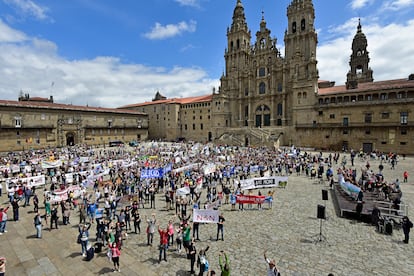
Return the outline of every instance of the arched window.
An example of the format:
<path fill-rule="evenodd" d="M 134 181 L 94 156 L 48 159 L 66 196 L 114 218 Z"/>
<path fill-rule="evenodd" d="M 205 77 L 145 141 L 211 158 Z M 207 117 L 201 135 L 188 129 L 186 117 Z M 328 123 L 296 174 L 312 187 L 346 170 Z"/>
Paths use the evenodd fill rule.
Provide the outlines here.
<path fill-rule="evenodd" d="M 236 42 L 237 48 L 238 49 L 240 49 L 240 41 L 238 38 Z"/>
<path fill-rule="evenodd" d="M 293 22 L 292 25 L 292 33 L 296 33 L 296 22 Z"/>
<path fill-rule="evenodd" d="M 304 31 L 305 29 L 305 25 L 306 27 L 305 23 L 306 23 L 304 18 L 303 20 L 302 18 L 301 23 L 301 30 Z"/>
<path fill-rule="evenodd" d="M 266 86 L 264 82 L 261 82 L 259 85 L 259 94 L 265 94 L 266 92 Z"/>

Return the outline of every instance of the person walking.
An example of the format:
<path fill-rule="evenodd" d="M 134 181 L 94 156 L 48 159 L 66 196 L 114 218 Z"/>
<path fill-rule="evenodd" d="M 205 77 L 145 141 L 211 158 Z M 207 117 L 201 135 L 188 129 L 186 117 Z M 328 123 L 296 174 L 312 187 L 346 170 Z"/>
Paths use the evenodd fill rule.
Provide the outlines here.
<path fill-rule="evenodd" d="M 404 183 L 408 182 L 408 177 L 409 175 L 407 171 L 404 171 L 403 176 L 403 182 L 406 182 Z"/>
<path fill-rule="evenodd" d="M 408 244 L 409 240 L 409 235 L 410 231 L 413 226 L 413 223 L 409 220 L 410 219 L 406 216 L 405 215 L 402 221 L 402 227 L 404 235 L 404 238 L 403 242 L 407 244 Z"/>
<path fill-rule="evenodd" d="M 114 242 L 108 244 L 109 249 L 111 252 L 111 257 L 114 267 L 114 272 L 118 271 L 118 272 L 122 271 L 120 269 L 120 258 L 121 252 L 116 242 Z"/>
<path fill-rule="evenodd" d="M 39 212 L 38 211 L 34 218 L 34 225 L 36 229 L 36 237 L 40 239 L 41 237 L 42 239 L 42 219 Z"/>
<path fill-rule="evenodd" d="M 80 243 L 81 244 L 82 256 L 85 257 L 86 257 L 87 247 L 89 239 L 89 230 L 91 226 L 90 222 L 85 224 L 81 224 L 78 226 Z"/>

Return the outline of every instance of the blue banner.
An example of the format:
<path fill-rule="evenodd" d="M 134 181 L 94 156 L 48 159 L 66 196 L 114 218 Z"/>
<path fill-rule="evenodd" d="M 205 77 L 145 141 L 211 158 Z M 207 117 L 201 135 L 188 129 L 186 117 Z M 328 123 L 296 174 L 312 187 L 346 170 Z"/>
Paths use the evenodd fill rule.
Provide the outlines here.
<path fill-rule="evenodd" d="M 162 178 L 163 176 L 164 169 L 162 168 L 157 168 L 155 169 L 143 169 L 141 170 L 141 174 L 140 178 L 142 179 L 151 178 Z"/>

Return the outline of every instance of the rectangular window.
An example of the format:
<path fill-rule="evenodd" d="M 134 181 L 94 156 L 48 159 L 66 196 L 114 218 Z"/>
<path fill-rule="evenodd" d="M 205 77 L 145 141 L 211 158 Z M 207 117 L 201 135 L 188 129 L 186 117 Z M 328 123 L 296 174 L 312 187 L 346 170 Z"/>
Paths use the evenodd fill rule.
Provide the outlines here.
<path fill-rule="evenodd" d="M 401 135 L 407 135 L 407 129 L 403 128 L 401 130 Z"/>
<path fill-rule="evenodd" d="M 318 114 L 320 116 L 324 115 L 323 114 L 323 111 L 319 111 Z"/>
<path fill-rule="evenodd" d="M 187 130 L 187 124 L 185 124 L 184 127 L 185 130 Z"/>
<path fill-rule="evenodd" d="M 112 127 L 112 120 L 108 120 L 107 123 L 109 124 L 107 125 L 109 129 L 110 128 Z"/>
<path fill-rule="evenodd" d="M 348 134 L 348 129 L 344 129 L 343 132 L 343 134 Z"/>
<path fill-rule="evenodd" d="M 193 131 L 194 130 L 196 129 L 195 124 L 192 125 L 192 126 Z"/>
<path fill-rule="evenodd" d="M 366 135 L 370 135 L 371 133 L 370 129 L 366 129 L 365 132 Z"/>
<path fill-rule="evenodd" d="M 260 67 L 262 68 L 259 68 L 259 77 L 264 77 L 265 75 L 265 73 L 266 71 L 264 67 Z"/>
<path fill-rule="evenodd" d="M 203 124 L 200 124 L 200 129 L 203 130 Z"/>
<path fill-rule="evenodd" d="M 22 120 L 21 117 L 15 117 L 14 120 L 15 118 L 14 123 L 15 121 L 15 127 L 17 128 L 21 128 L 22 124 Z"/>
<path fill-rule="evenodd" d="M 344 117 L 343 120 L 343 125 L 344 127 L 348 127 L 349 125 L 349 121 L 348 117 Z"/>
<path fill-rule="evenodd" d="M 400 115 L 400 121 L 401 125 L 406 125 L 408 122 L 408 112 L 401 112 Z"/>
<path fill-rule="evenodd" d="M 330 114 L 330 119 L 335 119 L 335 114 Z"/>
<path fill-rule="evenodd" d="M 390 115 L 388 112 L 384 112 L 382 113 L 381 114 L 381 118 L 384 119 L 389 119 Z"/>
<path fill-rule="evenodd" d="M 365 117 L 364 122 L 367 123 L 371 123 L 372 121 L 372 113 L 365 113 Z"/>
<path fill-rule="evenodd" d="M 282 83 L 278 83 L 277 87 L 277 91 L 280 92 L 284 91 L 283 90 L 283 86 Z"/>

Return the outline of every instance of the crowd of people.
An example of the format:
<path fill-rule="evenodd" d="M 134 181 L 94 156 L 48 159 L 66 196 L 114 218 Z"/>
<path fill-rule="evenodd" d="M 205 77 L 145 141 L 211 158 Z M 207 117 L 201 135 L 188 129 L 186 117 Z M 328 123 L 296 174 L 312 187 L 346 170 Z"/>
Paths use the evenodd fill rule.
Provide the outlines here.
<path fill-rule="evenodd" d="M 196 144 L 152 142 L 129 150 L 123 147 L 113 148 L 91 148 L 79 146 L 67 148 L 10 153 L 1 159 L 0 168 L 11 206 L 0 209 L 0 235 L 7 232 L 6 227 L 9 207 L 13 210 L 13 221 L 19 221 L 19 208 L 33 205 L 36 237 L 41 239 L 43 226 L 50 225 L 47 230 L 58 229 L 62 226 L 74 224 L 73 213 L 79 218 L 78 229 L 78 241 L 82 256 L 89 260 L 93 258 L 93 252 L 100 252 L 106 248 L 107 255 L 113 263 L 114 271 L 120 271 L 120 259 L 123 245 L 131 233 L 140 235 L 144 230 L 147 237 L 147 246 L 153 246 L 157 230 L 159 235 L 159 248 L 158 262 L 167 261 L 169 250 L 174 248 L 179 254 L 184 250 L 185 256 L 189 261 L 190 272 L 195 274 L 195 264 L 199 269 L 198 275 L 205 273 L 214 275 L 207 257 L 208 248 L 198 248 L 199 234 L 199 223 L 191 219 L 193 209 L 212 207 L 219 210 L 221 204 L 231 204 L 231 210 L 236 210 L 236 197 L 244 192 L 237 183 L 244 179 L 274 175 L 287 176 L 293 173 L 311 178 L 326 176 L 329 181 L 333 180 L 333 165 L 338 163 L 341 154 L 309 154 L 293 147 L 282 150 L 273 150 L 266 148 L 255 148 L 223 146 L 215 146 L 211 144 Z M 230 256 L 223 250 L 218 257 L 221 275 L 230 275 Z M 225 215 L 221 211 L 217 223 L 217 233 L 216 240 L 224 240 Z M 164 221 L 157 220 L 157 211 L 162 208 L 173 212 L 171 219 Z M 23 179 L 45 175 L 45 183 L 41 185 L 32 185 Z M 269 266 L 268 275 L 278 275 L 274 260 L 269 260 L 264 253 L 265 259 Z M 346 160 L 342 159 L 343 168 L 348 178 L 358 184 L 354 170 L 346 170 Z M 275 190 L 264 191 L 267 196 L 270 210 Z M 156 206 L 156 197 L 165 199 L 165 207 Z M 153 209 L 151 216 L 142 216 L 140 211 L 144 209 Z M 371 176 L 368 166 L 361 176 L 371 180 Z M 97 236 L 92 238 L 89 231 L 93 225 Z M 257 210 L 263 210 L 262 203 L 257 203 Z M 395 167 L 398 159 L 394 158 L 391 166 Z M 149 172 L 154 177 L 142 177 Z M 75 185 L 79 190 L 67 190 Z M 43 160 L 49 161 L 48 166 L 44 166 Z M 244 210 L 242 202 L 239 206 L 240 211 Z M 257 195 L 262 196 L 262 191 L 258 190 Z M 58 210 L 61 209 L 61 224 Z M 44 208 L 43 214 L 38 210 Z M 143 223 L 147 226 L 141 229 Z"/>

